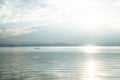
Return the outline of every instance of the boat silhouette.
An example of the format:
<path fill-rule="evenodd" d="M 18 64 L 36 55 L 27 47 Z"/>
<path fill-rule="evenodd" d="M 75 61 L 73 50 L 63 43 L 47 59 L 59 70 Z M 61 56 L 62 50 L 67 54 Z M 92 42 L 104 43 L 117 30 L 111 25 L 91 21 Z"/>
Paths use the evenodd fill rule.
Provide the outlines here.
<path fill-rule="evenodd" d="M 36 47 L 33 49 L 40 49 L 40 47 Z"/>

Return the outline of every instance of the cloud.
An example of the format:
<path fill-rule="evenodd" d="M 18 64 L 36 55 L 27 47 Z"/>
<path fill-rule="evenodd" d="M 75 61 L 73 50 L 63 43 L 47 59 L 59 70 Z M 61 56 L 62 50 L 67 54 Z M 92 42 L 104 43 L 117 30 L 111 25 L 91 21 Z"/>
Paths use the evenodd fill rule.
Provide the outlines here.
<path fill-rule="evenodd" d="M 37 30 L 32 28 L 34 27 L 25 27 L 23 28 L 13 28 L 3 29 L 5 30 L 0 29 L 0 38 L 2 39 L 11 38 L 9 37 L 14 37 L 26 34 L 29 34 Z"/>
<path fill-rule="evenodd" d="M 3 1 L 0 5 L 0 24 L 12 23 L 21 22 L 34 21 L 45 22 L 43 23 L 47 24 L 47 22 L 51 21 L 53 22 L 57 20 L 59 20 L 61 15 L 57 12 L 56 11 L 54 7 L 47 6 L 49 5 L 44 1 L 38 0 L 34 0 L 25 2 L 25 0 L 3 0 Z"/>
<path fill-rule="evenodd" d="M 62 25 L 67 24 L 67 26 L 71 26 L 71 25 L 76 27 L 77 25 L 80 29 L 84 28 L 79 26 L 85 26 L 85 30 L 88 29 L 88 25 L 94 26 L 96 27 L 100 25 L 109 24 L 111 25 L 112 23 L 117 22 L 119 23 L 119 14 L 118 10 L 116 11 L 113 9 L 108 8 L 108 6 L 103 5 L 103 1 L 102 3 L 100 3 L 96 1 L 95 2 L 90 0 L 13 0 L 1 0 L 0 5 L 0 26 L 5 24 L 12 23 L 12 26 L 14 26 L 14 22 L 16 27 L 16 28 L 11 27 L 11 24 L 10 27 L 12 28 L 4 29 L 5 30 L 0 29 L 0 36 L 3 38 L 13 37 L 22 35 L 30 33 L 36 31 L 34 30 L 38 30 L 34 28 L 39 27 L 45 25 L 47 25 L 64 21 L 65 19 L 66 21 Z M 31 28 L 22 26 L 18 28 L 18 25 L 21 24 L 22 24 L 26 26 L 31 26 Z M 114 6 L 119 6 L 120 2 L 117 2 L 112 5 Z M 95 27 L 90 27 L 91 29 Z M 118 15 L 116 15 L 117 13 Z M 16 23 L 20 23 L 18 24 Z"/>
<path fill-rule="evenodd" d="M 85 1 L 81 0 L 14 0 L 14 3 L 13 0 L 1 0 L 3 1 L 1 5 L 0 6 L 0 12 L 1 10 L 0 17 L 0 24 L 12 23 L 21 22 L 40 22 L 39 25 L 40 23 L 49 24 L 59 22 L 66 20 L 72 19 L 77 17 L 81 17 L 87 10 L 88 12 L 88 8 L 91 12 L 95 7 L 99 7 L 98 4 L 99 3 L 92 2 L 88 0 L 83 0 Z"/>
<path fill-rule="evenodd" d="M 113 2 L 112 7 L 120 7 L 120 1 L 114 3 Z"/>
<path fill-rule="evenodd" d="M 59 12 L 53 7 L 47 3 L 46 2 L 45 0 L 13 0 L 15 1 L 11 0 L 1 0 L 0 3 L 0 27 L 1 25 L 3 26 L 10 23 L 14 24 L 11 26 L 12 25 L 7 26 L 11 28 L 7 28 L 3 30 L 4 29 L 0 29 L 0 38 L 6 39 L 6 38 L 18 36 L 31 33 L 37 30 L 36 27 L 37 27 L 41 26 L 55 23 L 63 21 L 62 20 L 62 18 Z M 17 25 L 21 24 L 20 23 L 24 24 L 29 27 L 23 27 L 25 26 L 18 27 Z M 12 26 L 15 25 L 16 27 Z M 18 23 L 20 24 L 15 24 Z M 28 26 L 30 25 L 31 27 Z M 31 24 L 28 24 L 29 23 Z"/>

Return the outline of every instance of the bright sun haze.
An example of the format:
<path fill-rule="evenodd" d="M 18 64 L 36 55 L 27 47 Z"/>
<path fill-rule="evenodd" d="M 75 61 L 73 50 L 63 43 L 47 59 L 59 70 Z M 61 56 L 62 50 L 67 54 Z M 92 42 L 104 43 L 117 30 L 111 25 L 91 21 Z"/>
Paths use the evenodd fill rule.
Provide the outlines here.
<path fill-rule="evenodd" d="M 85 45 L 87 46 L 83 46 L 83 48 L 82 48 L 84 52 L 89 53 L 97 53 L 98 51 L 98 46 L 92 45 Z"/>
<path fill-rule="evenodd" d="M 87 44 L 104 45 L 102 44 L 109 45 L 119 45 L 120 37 L 119 39 L 120 31 L 120 8 L 119 1 L 115 0 L 116 1 L 108 0 L 15 0 L 14 2 L 11 0 L 1 0 L 0 3 L 0 44 L 4 44 L 8 45 L 5 43 L 12 44 L 16 44 L 16 45 L 20 44 L 24 44 L 31 43 L 29 44 L 50 43 L 70 43 L 70 44 L 74 43 L 82 45 Z"/>

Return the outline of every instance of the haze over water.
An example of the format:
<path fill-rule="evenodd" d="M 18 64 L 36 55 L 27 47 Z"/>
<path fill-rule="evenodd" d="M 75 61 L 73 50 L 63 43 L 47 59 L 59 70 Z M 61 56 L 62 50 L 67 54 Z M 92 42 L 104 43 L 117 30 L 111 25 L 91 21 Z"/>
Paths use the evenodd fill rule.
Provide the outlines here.
<path fill-rule="evenodd" d="M 0 50 L 0 80 L 119 80 L 120 78 L 120 47 L 93 47 L 87 46 L 89 47 L 40 47 L 40 49 L 36 49 L 33 47 L 1 47 Z"/>
<path fill-rule="evenodd" d="M 0 0 L 0 80 L 120 80 L 120 0 Z M 86 45 L 90 45 L 81 47 L 79 45 Z M 98 46 L 89 46 L 91 45 L 100 45 Z M 18 47 L 11 47 L 13 46 L 20 46 Z M 10 46 L 8 47 L 2 47 L 4 46 Z M 45 47 L 39 47 L 43 45 Z M 74 47 L 69 46 L 71 45 L 74 46 Z M 26 47 L 19 47 L 24 46 Z"/>

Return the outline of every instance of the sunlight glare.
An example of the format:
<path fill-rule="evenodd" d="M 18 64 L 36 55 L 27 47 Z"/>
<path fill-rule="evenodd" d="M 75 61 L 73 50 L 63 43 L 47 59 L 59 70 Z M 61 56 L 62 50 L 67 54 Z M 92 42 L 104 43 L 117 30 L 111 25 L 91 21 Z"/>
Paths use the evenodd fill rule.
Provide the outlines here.
<path fill-rule="evenodd" d="M 87 80 L 95 80 L 95 63 L 92 59 L 90 62 L 89 60 L 88 67 L 88 71 L 89 79 Z"/>
<path fill-rule="evenodd" d="M 64 24 L 68 23 L 68 25 L 78 27 L 76 28 L 83 31 L 83 32 L 87 31 L 88 32 L 94 31 L 94 33 L 98 33 L 95 31 L 99 30 L 98 28 L 100 27 L 97 25 L 105 24 L 108 20 L 106 16 L 108 14 L 105 14 L 104 8 L 99 6 L 100 4 L 95 1 L 89 0 L 47 0 L 48 4 L 54 7 L 54 9 L 56 9 L 58 14 L 67 22 Z"/>
<path fill-rule="evenodd" d="M 84 52 L 89 53 L 94 53 L 98 52 L 98 47 L 97 46 L 89 45 L 88 46 L 84 46 L 83 49 Z"/>

